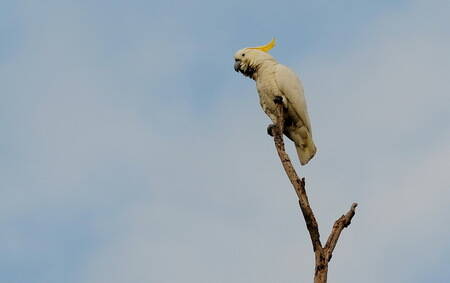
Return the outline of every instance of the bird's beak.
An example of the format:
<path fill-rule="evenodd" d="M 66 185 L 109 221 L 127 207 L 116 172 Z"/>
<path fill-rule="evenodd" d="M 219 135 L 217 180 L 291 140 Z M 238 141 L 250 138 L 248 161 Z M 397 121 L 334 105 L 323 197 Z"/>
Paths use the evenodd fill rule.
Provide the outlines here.
<path fill-rule="evenodd" d="M 236 60 L 234 64 L 234 70 L 237 72 L 239 72 L 240 68 L 240 61 L 238 60 Z"/>

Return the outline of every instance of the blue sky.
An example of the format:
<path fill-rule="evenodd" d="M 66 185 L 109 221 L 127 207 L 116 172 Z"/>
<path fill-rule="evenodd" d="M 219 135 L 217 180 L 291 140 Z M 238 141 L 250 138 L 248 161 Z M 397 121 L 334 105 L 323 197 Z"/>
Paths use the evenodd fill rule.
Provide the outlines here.
<path fill-rule="evenodd" d="M 233 52 L 243 47 L 264 44 L 275 35 L 279 44 L 270 54 L 302 76 L 318 153 L 308 166 L 298 169 L 307 181 L 310 200 L 318 218 L 323 238 L 327 236 L 335 219 L 356 200 L 360 205 L 351 227 L 343 232 L 330 265 L 329 282 L 450 282 L 450 234 L 450 122 L 448 73 L 450 68 L 450 4 L 446 1 L 220 1 L 1 1 L 0 6 L 0 154 L 0 281 L 9 283 L 194 282 L 311 282 L 313 270 L 313 252 L 293 191 L 277 159 L 271 139 L 264 132 L 269 121 L 260 108 L 254 82 L 233 71 Z"/>

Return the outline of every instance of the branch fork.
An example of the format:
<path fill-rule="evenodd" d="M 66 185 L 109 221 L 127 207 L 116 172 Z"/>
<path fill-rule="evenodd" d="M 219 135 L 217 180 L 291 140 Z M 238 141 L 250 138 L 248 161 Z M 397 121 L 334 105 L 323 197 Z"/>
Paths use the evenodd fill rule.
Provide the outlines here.
<path fill-rule="evenodd" d="M 305 188 L 305 178 L 299 178 L 285 149 L 283 138 L 284 114 L 284 109 L 282 101 L 278 98 L 273 100 L 277 105 L 277 123 L 271 127 L 271 133 L 274 138 L 275 147 L 284 169 L 290 181 L 294 188 L 299 200 L 299 204 L 310 236 L 315 256 L 315 266 L 314 283 L 327 283 L 328 262 L 332 259 L 332 254 L 343 229 L 349 226 L 354 215 L 358 203 L 352 203 L 350 210 L 335 221 L 334 225 L 324 247 L 320 240 L 320 235 L 317 221 L 311 208 L 308 199 Z"/>

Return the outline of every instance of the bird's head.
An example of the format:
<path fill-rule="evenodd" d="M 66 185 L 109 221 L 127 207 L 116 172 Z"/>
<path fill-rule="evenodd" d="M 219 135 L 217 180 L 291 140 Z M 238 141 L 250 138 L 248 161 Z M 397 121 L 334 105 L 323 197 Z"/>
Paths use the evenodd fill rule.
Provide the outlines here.
<path fill-rule="evenodd" d="M 234 56 L 235 63 L 234 64 L 234 68 L 236 72 L 241 72 L 245 76 L 252 78 L 254 78 L 254 75 L 262 64 L 267 61 L 274 61 L 275 59 L 267 52 L 275 46 L 275 39 L 271 39 L 273 40 L 267 44 L 263 46 L 255 47 L 249 47 L 241 49 L 236 52 Z"/>

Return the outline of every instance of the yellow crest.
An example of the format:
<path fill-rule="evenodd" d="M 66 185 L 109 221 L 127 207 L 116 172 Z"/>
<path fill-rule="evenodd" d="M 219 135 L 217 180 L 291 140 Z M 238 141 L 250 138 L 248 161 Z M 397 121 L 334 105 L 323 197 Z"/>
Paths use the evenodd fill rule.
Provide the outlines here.
<path fill-rule="evenodd" d="M 247 49 L 253 49 L 260 50 L 264 52 L 268 52 L 270 50 L 274 47 L 275 47 L 276 43 L 275 42 L 275 38 L 274 38 L 267 44 L 262 46 L 254 47 L 250 47 Z"/>

